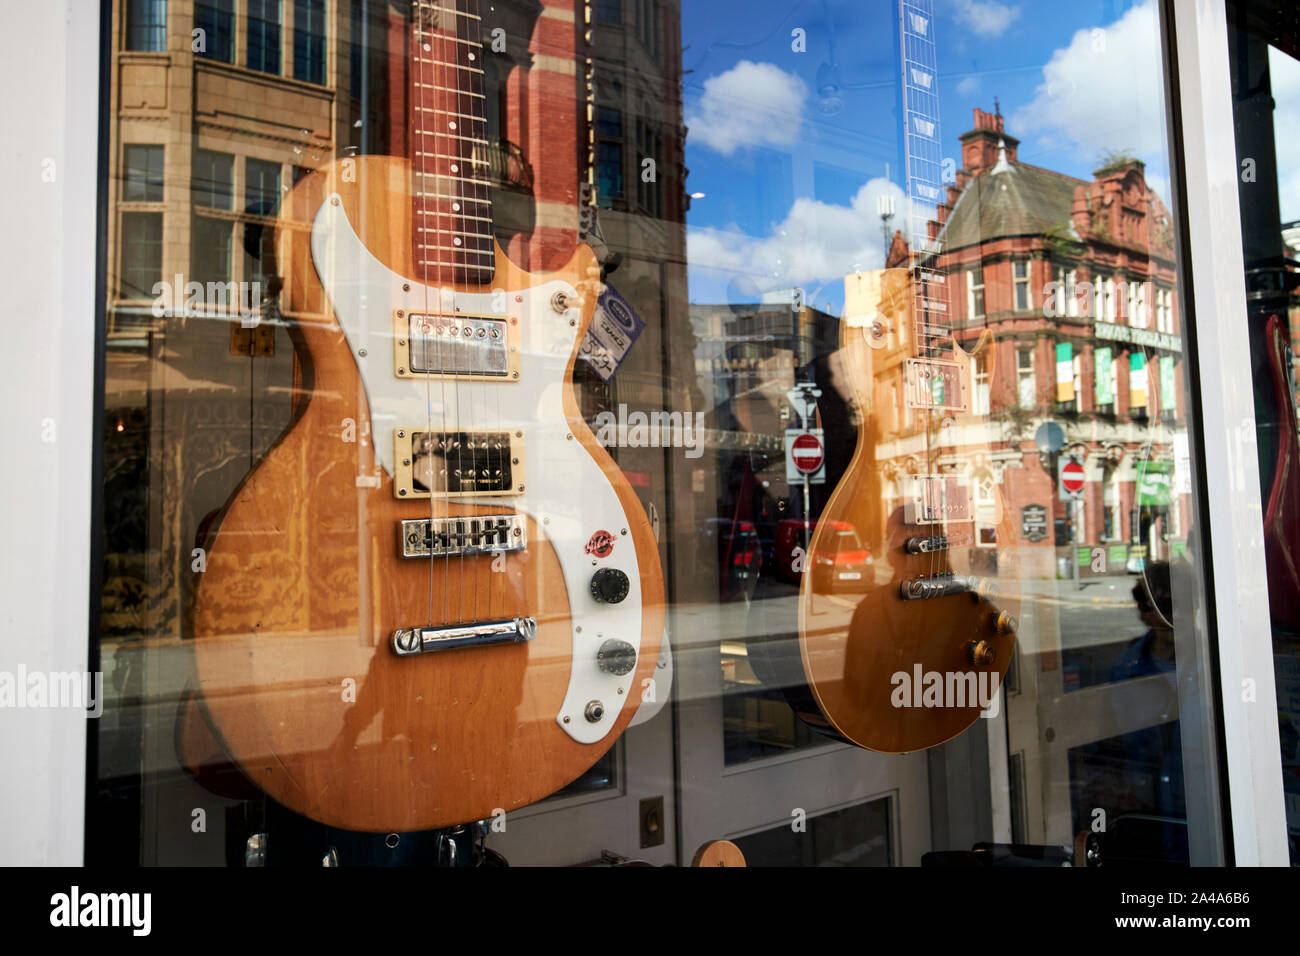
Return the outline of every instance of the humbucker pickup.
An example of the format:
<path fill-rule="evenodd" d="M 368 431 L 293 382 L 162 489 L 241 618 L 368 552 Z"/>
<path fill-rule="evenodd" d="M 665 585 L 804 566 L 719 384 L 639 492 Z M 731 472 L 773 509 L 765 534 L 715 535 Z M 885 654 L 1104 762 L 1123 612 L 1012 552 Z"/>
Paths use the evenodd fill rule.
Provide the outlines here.
<path fill-rule="evenodd" d="M 404 519 L 401 523 L 401 548 L 403 558 L 449 557 L 523 550 L 527 545 L 527 532 L 524 516 L 519 514 L 498 514 L 434 518 Z"/>
<path fill-rule="evenodd" d="M 524 491 L 524 457 L 522 432 L 439 432 L 397 427 L 394 432 L 395 461 L 394 496 L 400 498 L 497 496 L 518 495 Z"/>
<path fill-rule="evenodd" d="M 394 358 L 397 377 L 431 376 L 449 378 L 496 379 L 511 381 L 519 379 L 518 326 L 508 317 L 472 316 L 454 313 L 414 312 L 404 314 L 400 309 L 395 316 L 396 348 Z"/>

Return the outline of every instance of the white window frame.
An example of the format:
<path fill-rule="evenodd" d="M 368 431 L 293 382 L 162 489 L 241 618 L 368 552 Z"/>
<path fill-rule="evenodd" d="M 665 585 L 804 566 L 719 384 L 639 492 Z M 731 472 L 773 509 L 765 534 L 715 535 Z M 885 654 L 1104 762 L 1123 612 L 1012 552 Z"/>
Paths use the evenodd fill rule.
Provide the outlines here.
<path fill-rule="evenodd" d="M 1015 350 L 1016 358 L 1016 396 L 1019 407 L 1023 409 L 1032 409 L 1037 407 L 1036 358 L 1037 349 L 1035 345 L 1025 346 L 1017 345 Z M 1029 383 L 1030 402 L 1026 404 L 1025 382 Z M 1022 364 L 1021 359 L 1027 353 L 1029 357 L 1028 367 Z"/>
<path fill-rule="evenodd" d="M 966 270 L 967 310 L 967 318 L 972 319 L 984 318 L 987 308 L 987 302 L 985 298 L 983 302 L 984 308 L 976 309 L 976 291 L 980 292 L 982 300 L 985 289 L 981 265 Z M 975 282 L 978 275 L 979 281 Z"/>
<path fill-rule="evenodd" d="M 95 282 L 85 280 L 96 255 L 97 151 L 100 53 L 99 5 L 81 0 L 13 5 L 0 76 L 25 94 L 14 100 L 14 123 L 58 169 L 59 188 L 33 188 L 30 155 L 11 151 L 0 157 L 12 218 L 31 228 L 5 231 L 0 256 L 14 312 L 26 320 L 12 325 L 0 372 L 17 405 L 0 423 L 5 448 L 26 467 L 4 473 L 0 509 L 13 541 L 59 542 L 57 546 L 12 548 L 0 558 L 0 595 L 11 614 L 6 641 L 0 643 L 0 667 L 76 671 L 87 667 L 88 633 L 96 393 Z M 1188 738 L 1192 719 L 1212 721 L 1220 708 L 1233 863 L 1287 866 L 1287 842 L 1264 555 L 1259 545 L 1259 473 L 1253 430 L 1238 427 L 1254 420 L 1249 355 L 1234 140 L 1227 30 L 1225 5 L 1197 0 L 1169 0 L 1158 7 L 1170 23 L 1179 97 L 1176 119 L 1185 148 L 1173 173 L 1187 199 L 1183 232 L 1195 267 L 1185 279 L 1200 316 L 1187 360 L 1202 397 L 1193 434 L 1194 481 L 1212 532 L 1204 539 L 1213 572 L 1213 618 L 1218 667 L 1180 714 Z M 83 861 L 87 721 L 78 712 L 0 711 L 0 760 L 7 782 L 0 790 L 0 844 L 10 865 L 75 865 Z M 1212 793 L 1222 793 L 1214 760 L 1185 770 L 1189 781 L 1199 773 Z M 41 419 L 54 419 L 58 441 L 41 441 Z M 1205 698 L 1213 675 L 1225 691 L 1216 702 Z M 34 599 L 59 581 L 58 601 Z M 1256 693 L 1249 703 L 1238 690 L 1248 678 Z"/>

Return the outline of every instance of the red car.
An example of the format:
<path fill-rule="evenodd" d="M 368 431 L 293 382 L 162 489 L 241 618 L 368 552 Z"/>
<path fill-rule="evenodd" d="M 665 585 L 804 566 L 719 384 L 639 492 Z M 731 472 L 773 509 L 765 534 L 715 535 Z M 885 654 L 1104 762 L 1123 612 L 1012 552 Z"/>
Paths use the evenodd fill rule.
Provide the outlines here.
<path fill-rule="evenodd" d="M 810 559 L 808 555 L 808 545 L 817 522 L 795 519 L 782 519 L 777 525 L 773 550 L 773 567 L 776 575 L 789 583 L 799 584 L 802 573 L 812 573 L 814 589 L 820 593 L 866 589 L 871 580 L 872 556 L 851 524 L 841 521 L 827 522 L 824 530 L 830 533 L 829 539 L 823 539 L 823 550 Z"/>

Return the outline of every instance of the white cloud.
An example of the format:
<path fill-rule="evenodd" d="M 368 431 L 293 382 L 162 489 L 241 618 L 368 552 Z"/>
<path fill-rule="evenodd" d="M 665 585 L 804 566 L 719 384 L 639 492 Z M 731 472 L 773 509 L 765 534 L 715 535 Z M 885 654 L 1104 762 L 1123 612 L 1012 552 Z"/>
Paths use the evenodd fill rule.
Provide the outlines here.
<path fill-rule="evenodd" d="M 981 77 L 977 74 L 971 74 L 962 78 L 955 86 L 955 91 L 960 95 L 964 97 L 969 97 L 979 91 L 981 86 Z"/>
<path fill-rule="evenodd" d="M 1274 130 L 1279 166 L 1279 192 L 1281 219 L 1284 223 L 1300 219 L 1300 164 L 1294 160 L 1294 145 L 1300 142 L 1300 63 L 1286 55 L 1270 48 L 1269 59 L 1272 94 L 1276 104 L 1274 116 Z"/>
<path fill-rule="evenodd" d="M 1151 166 L 1153 180 L 1167 167 L 1166 108 L 1163 89 L 1161 41 L 1154 5 L 1148 0 L 1129 9 L 1118 21 L 1106 27 L 1076 31 L 1068 46 L 1056 50 L 1045 66 L 1033 100 L 1009 117 L 1008 131 L 1036 139 L 1039 164 L 1059 169 L 1060 156 L 1091 163 L 1107 150 L 1128 150 Z"/>
<path fill-rule="evenodd" d="M 729 70 L 705 80 L 700 98 L 689 108 L 686 118 L 692 145 L 701 144 L 730 156 L 739 147 L 765 144 L 789 145 L 798 141 L 805 105 L 809 92 L 807 85 L 802 79 L 771 64 L 742 60 Z"/>
<path fill-rule="evenodd" d="M 893 196 L 897 212 L 890 229 L 906 229 L 904 195 L 898 185 L 878 177 L 862 186 L 847 206 L 830 204 L 807 198 L 797 199 L 784 219 L 766 237 L 753 237 L 736 228 L 693 228 L 688 231 L 688 259 L 693 270 L 702 270 L 713 279 L 744 277 L 760 291 L 842 280 L 851 271 L 883 267 L 884 241 L 876 200 L 881 194 Z"/>
<path fill-rule="evenodd" d="M 991 0 L 950 0 L 957 20 L 980 37 L 992 38 L 1001 36 L 1019 16 L 1020 8 Z"/>

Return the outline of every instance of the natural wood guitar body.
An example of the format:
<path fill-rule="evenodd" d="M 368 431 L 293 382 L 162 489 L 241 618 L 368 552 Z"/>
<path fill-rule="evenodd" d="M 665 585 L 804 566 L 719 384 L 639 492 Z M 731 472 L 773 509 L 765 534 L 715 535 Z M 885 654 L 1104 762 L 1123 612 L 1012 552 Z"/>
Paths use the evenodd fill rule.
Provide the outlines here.
<path fill-rule="evenodd" d="M 985 557 L 993 552 L 973 546 L 974 522 L 956 522 L 947 527 L 905 523 L 901 505 L 886 517 L 880 505 L 884 487 L 876 448 L 890 437 L 868 414 L 860 423 L 854 457 L 816 523 L 805 562 L 814 570 L 822 559 L 835 559 L 837 534 L 847 524 L 872 548 L 874 561 L 864 586 L 851 590 L 835 586 L 832 575 L 804 574 L 799 598 L 799 654 L 803 678 L 786 692 L 803 719 L 823 732 L 868 749 L 889 753 L 911 752 L 944 743 L 970 726 L 980 716 L 979 687 L 998 690 L 1012 658 L 1015 636 L 997 631 L 998 614 L 1017 615 L 1019 606 L 1013 581 L 1002 585 Z M 841 323 L 841 368 L 860 409 L 872 409 L 873 358 L 862 328 Z M 943 435 L 980 421 L 976 415 L 953 413 L 952 429 L 942 429 L 940 413 L 914 410 L 931 428 L 930 446 L 918 448 L 918 471 L 939 473 L 935 462 L 944 455 L 965 463 L 978 448 L 944 446 Z M 903 581 L 949 574 L 975 576 L 998 587 L 993 598 L 967 593 L 920 600 L 902 600 Z M 905 541 L 945 532 L 954 539 L 954 547 L 934 555 L 905 553 Z M 1014 547 L 1017 527 L 997 496 L 997 551 Z M 924 689 L 925 674 L 943 675 L 945 696 L 940 706 L 914 705 Z M 992 664 L 975 664 L 970 657 L 972 646 L 984 641 L 995 655 Z M 906 314 L 906 296 L 894 289 L 892 325 L 900 325 Z M 963 681 L 966 706 L 955 706 L 948 676 Z M 906 281 L 907 270 L 892 270 L 886 284 Z M 897 706 L 904 689 L 909 706 Z M 877 409 L 877 419 L 883 419 L 889 410 Z M 981 339 L 975 349 L 987 348 L 987 339 Z M 906 685 L 895 678 L 906 673 Z"/>
<path fill-rule="evenodd" d="M 537 522 L 528 517 L 528 549 L 504 554 L 410 560 L 400 557 L 398 522 L 430 515 L 430 502 L 395 499 L 390 474 L 374 465 L 373 444 L 390 436 L 369 434 L 370 412 L 361 378 L 313 263 L 310 240 L 313 215 L 334 192 L 370 253 L 395 272 L 412 277 L 409 166 L 400 158 L 360 157 L 340 161 L 304 178 L 283 200 L 278 248 L 284 303 L 302 372 L 296 419 L 230 499 L 210 542 L 193 609 L 191 634 L 204 714 L 224 748 L 255 784 L 286 807 L 329 825 L 372 832 L 407 831 L 464 823 L 537 801 L 581 775 L 613 744 L 635 714 L 641 688 L 653 675 L 663 628 L 663 584 L 655 538 L 636 495 L 580 416 L 572 380 L 575 346 L 562 381 L 567 427 L 614 487 L 629 521 L 623 547 L 635 547 L 643 600 L 640 651 L 629 694 L 613 729 L 596 744 L 577 743 L 556 722 L 570 677 L 572 646 L 569 595 L 555 551 Z M 395 628 L 535 616 L 538 635 L 528 643 L 462 648 L 399 658 L 389 642 Z M 528 276 L 497 249 L 495 286 L 513 290 L 561 277 L 585 292 L 577 343 L 594 315 L 598 272 L 591 251 L 583 245 L 563 269 L 543 277 Z M 434 500 L 436 516 L 512 512 L 508 499 L 478 499 L 482 505 Z M 544 448 L 529 448 L 529 470 L 545 467 Z"/>

